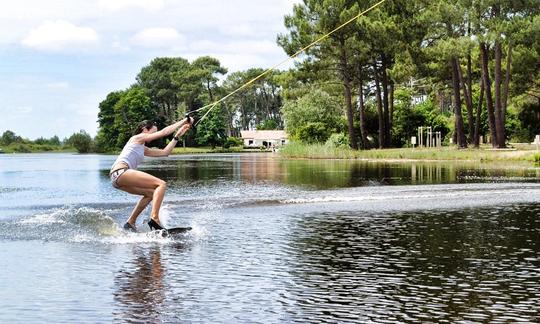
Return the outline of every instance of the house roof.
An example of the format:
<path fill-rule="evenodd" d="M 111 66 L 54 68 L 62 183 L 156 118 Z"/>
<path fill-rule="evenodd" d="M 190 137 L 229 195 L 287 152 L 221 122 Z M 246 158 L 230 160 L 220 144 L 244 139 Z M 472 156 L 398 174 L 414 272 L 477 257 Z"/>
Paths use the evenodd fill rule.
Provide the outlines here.
<path fill-rule="evenodd" d="M 285 139 L 287 138 L 287 135 L 285 131 L 281 130 L 259 130 L 257 131 L 241 131 L 241 137 L 244 139 L 270 140 L 274 140 Z"/>

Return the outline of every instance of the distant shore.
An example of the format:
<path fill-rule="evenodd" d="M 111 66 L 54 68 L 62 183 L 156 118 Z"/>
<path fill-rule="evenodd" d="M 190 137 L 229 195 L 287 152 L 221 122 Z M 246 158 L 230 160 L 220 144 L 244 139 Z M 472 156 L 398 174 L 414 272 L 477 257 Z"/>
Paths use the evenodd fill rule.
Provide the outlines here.
<path fill-rule="evenodd" d="M 385 149 L 355 150 L 344 147 L 334 147 L 315 144 L 311 145 L 295 143 L 291 143 L 279 149 L 277 156 L 288 159 L 331 159 L 354 160 L 368 160 L 388 162 L 431 161 L 491 162 L 523 162 L 540 164 L 540 152 L 534 145 L 519 143 L 510 144 L 507 149 L 495 150 L 488 146 L 483 146 L 479 149 L 470 148 L 466 149 L 458 149 L 454 147 L 428 148 L 407 148 Z M 226 153 L 248 153 L 269 152 L 259 149 L 246 149 L 239 147 L 222 148 L 200 147 L 178 147 L 173 150 L 172 155 Z M 74 147 L 45 147 L 34 145 L 30 148 L 22 151 L 13 146 L 0 147 L 0 154 L 5 153 L 78 153 Z M 97 153 L 115 155 L 119 152 L 113 152 Z"/>
<path fill-rule="evenodd" d="M 372 150 L 354 150 L 347 148 L 334 147 L 314 144 L 310 145 L 295 143 L 291 143 L 280 150 L 280 155 L 285 158 L 298 159 L 339 159 L 372 160 L 394 162 L 398 161 L 402 162 L 411 161 L 458 161 L 481 162 L 517 162 L 540 163 L 540 153 L 534 145 L 517 143 L 509 145 L 508 149 L 495 150 L 488 146 L 483 146 L 479 149 L 470 148 L 468 149 L 458 149 L 454 147 L 426 148 L 371 149 Z"/>

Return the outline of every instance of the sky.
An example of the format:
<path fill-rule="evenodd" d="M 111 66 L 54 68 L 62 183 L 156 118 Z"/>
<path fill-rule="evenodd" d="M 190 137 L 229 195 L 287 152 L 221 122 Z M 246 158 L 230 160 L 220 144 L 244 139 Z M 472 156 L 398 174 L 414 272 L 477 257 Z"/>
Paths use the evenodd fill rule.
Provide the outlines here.
<path fill-rule="evenodd" d="M 257 67 L 268 68 L 286 59 L 286 54 L 276 43 L 277 34 L 286 32 L 282 18 L 292 12 L 293 5 L 301 0 L 274 0 L 264 1 L 242 0 L 19 0 L 0 2 L 0 135 L 8 129 L 25 138 L 51 137 L 57 135 L 62 139 L 82 129 L 94 136 L 97 131 L 98 105 L 110 92 L 125 89 L 134 83 L 137 73 L 155 57 L 182 57 L 190 60 L 207 55 L 217 58 L 231 72 Z"/>

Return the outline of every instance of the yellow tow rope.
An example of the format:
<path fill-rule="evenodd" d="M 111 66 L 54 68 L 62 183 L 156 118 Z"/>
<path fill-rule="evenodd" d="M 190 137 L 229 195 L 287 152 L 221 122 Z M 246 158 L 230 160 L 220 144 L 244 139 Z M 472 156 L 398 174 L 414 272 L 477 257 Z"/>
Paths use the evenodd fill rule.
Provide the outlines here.
<path fill-rule="evenodd" d="M 250 80 L 232 92 L 220 99 L 212 103 L 191 112 L 202 110 L 208 108 L 209 108 L 207 112 L 195 123 L 195 126 L 201 122 L 211 111 L 215 106 L 245 88 L 252 84 L 270 72 L 274 70 L 278 67 L 292 60 L 302 53 L 316 44 L 329 37 L 329 36 L 345 26 L 377 7 L 387 0 L 382 0 L 362 12 L 347 21 L 314 41 L 308 45 L 302 48 L 295 53 L 291 56 L 281 62 L 266 70 L 262 73 L 256 77 Z"/>

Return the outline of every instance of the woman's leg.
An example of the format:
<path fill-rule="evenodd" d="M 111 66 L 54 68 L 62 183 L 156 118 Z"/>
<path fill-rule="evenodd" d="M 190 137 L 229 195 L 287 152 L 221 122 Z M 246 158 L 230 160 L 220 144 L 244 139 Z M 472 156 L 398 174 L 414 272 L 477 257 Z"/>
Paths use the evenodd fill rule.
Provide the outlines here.
<path fill-rule="evenodd" d="M 132 212 L 127 222 L 134 226 L 135 226 L 136 222 L 137 219 L 140 214 L 147 206 L 152 200 L 152 197 L 149 197 L 143 196 L 139 201 Z"/>
<path fill-rule="evenodd" d="M 144 209 L 142 206 L 146 207 L 149 202 L 146 202 L 145 198 L 152 200 L 152 207 L 151 216 L 159 225 L 159 212 L 164 196 L 166 189 L 166 182 L 158 178 L 141 171 L 133 170 L 126 170 L 118 180 L 117 183 L 120 189 L 133 194 L 143 195 L 144 196 L 137 205 L 132 215 L 136 215 L 135 218 Z M 137 213 L 139 207 L 141 210 Z"/>

